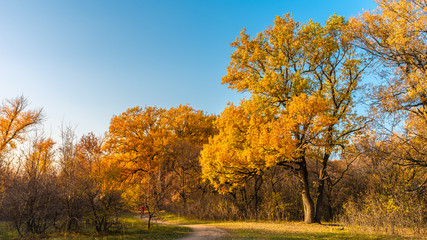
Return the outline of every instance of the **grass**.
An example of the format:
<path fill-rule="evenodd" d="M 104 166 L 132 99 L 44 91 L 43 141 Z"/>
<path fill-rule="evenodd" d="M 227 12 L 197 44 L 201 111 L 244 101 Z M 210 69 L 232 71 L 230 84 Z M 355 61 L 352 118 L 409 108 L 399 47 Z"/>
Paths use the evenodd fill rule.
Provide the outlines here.
<path fill-rule="evenodd" d="M 0 222 L 0 239 L 13 239 L 17 237 L 18 235 L 18 234 L 14 228 L 8 224 L 4 222 Z"/>
<path fill-rule="evenodd" d="M 75 240 L 79 239 L 90 240 L 101 240 L 136 239 L 164 240 L 182 238 L 191 232 L 191 229 L 182 226 L 162 225 L 153 224 L 150 230 L 148 230 L 146 222 L 135 218 L 135 214 L 130 213 L 120 217 L 120 225 L 116 226 L 114 230 L 108 234 L 102 235 L 98 234 L 91 228 L 85 228 L 81 230 L 81 233 L 70 233 L 66 234 L 62 233 L 51 233 L 46 236 L 28 236 L 27 239 L 36 239 L 45 238 L 59 240 Z M 20 237 L 15 230 L 6 223 L 0 223 L 0 239 L 17 239 Z"/>
<path fill-rule="evenodd" d="M 379 233 L 369 233 L 363 232 L 363 229 L 356 229 L 334 224 L 305 224 L 301 222 L 279 222 L 251 221 L 239 222 L 229 221 L 225 222 L 215 221 L 204 221 L 181 217 L 169 214 L 161 214 L 161 219 L 168 222 L 184 225 L 191 224 L 202 224 L 217 227 L 225 230 L 229 234 L 221 238 L 221 240 L 234 240 L 243 239 L 247 240 L 254 239 L 277 239 L 290 240 L 319 239 L 324 240 L 329 239 L 333 240 L 338 239 L 346 239 L 351 240 L 359 239 L 363 240 L 388 239 L 400 240 L 407 239 L 420 239 L 420 236 L 416 237 L 408 237 L 396 235 L 387 235 Z M 57 233 L 53 233 L 46 236 L 50 239 L 67 240 L 74 240 L 78 239 L 89 240 L 139 239 L 164 240 L 181 238 L 191 232 L 191 229 L 180 226 L 154 224 L 150 230 L 148 230 L 145 222 L 135 218 L 135 214 L 129 213 L 120 218 L 121 223 L 114 231 L 107 235 L 100 235 L 95 233 L 92 228 L 83 229 L 82 233 L 65 235 Z M 18 235 L 12 227 L 4 223 L 0 223 L 0 239 L 17 239 Z M 26 239 L 36 239 L 38 236 L 31 236 Z"/>
<path fill-rule="evenodd" d="M 221 238 L 223 240 L 232 240 L 243 239 L 247 240 L 252 239 L 275 239 L 292 240 L 315 239 L 332 239 L 330 240 L 338 239 L 359 240 L 392 239 L 396 240 L 411 239 L 420 239 L 421 236 L 413 237 L 394 235 L 388 235 L 380 233 L 368 233 L 361 229 L 351 228 L 335 224 L 305 224 L 301 222 L 278 222 L 252 221 L 238 222 L 230 221 L 224 222 L 216 221 L 204 221 L 196 220 L 169 214 L 161 215 L 162 220 L 179 224 L 204 224 L 217 227 L 227 231 L 228 235 Z"/>
<path fill-rule="evenodd" d="M 230 223 L 217 223 L 216 226 L 226 230 L 229 234 L 229 236 L 223 237 L 222 240 L 241 239 L 278 239 L 291 240 L 314 239 L 355 239 L 367 239 L 371 240 L 376 239 L 412 239 L 408 237 L 377 234 L 370 234 L 340 226 L 331 224 L 305 224 L 301 222 L 285 222 L 281 223 L 263 222 L 232 222 Z"/>
<path fill-rule="evenodd" d="M 172 214 L 162 213 L 157 217 L 166 222 L 183 225 L 198 224 L 214 224 L 219 222 L 217 221 L 210 221 L 194 219 L 185 217 L 179 216 Z"/>

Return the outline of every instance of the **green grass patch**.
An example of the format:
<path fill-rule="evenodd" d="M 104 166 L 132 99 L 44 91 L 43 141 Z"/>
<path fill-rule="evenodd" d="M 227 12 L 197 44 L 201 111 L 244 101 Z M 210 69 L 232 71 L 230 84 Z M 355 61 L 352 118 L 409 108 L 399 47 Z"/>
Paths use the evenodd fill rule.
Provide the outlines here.
<path fill-rule="evenodd" d="M 162 220 L 163 221 L 171 223 L 184 225 L 197 224 L 211 224 L 218 223 L 218 221 L 209 221 L 194 219 L 186 217 L 179 216 L 172 214 L 164 213 L 162 213 L 158 215 L 158 218 Z"/>
<path fill-rule="evenodd" d="M 15 229 L 9 224 L 4 222 L 0 222 L 0 238 L 1 240 L 12 239 L 17 238 L 15 237 L 19 236 Z"/>
<path fill-rule="evenodd" d="M 85 227 L 78 233 L 49 233 L 44 236 L 27 236 L 27 239 L 37 239 L 42 238 L 62 240 L 75 240 L 79 239 L 88 240 L 101 240 L 136 239 L 165 240 L 181 238 L 187 235 L 191 232 L 190 228 L 180 226 L 164 225 L 160 225 L 153 222 L 150 230 L 148 230 L 146 222 L 139 219 L 135 218 L 135 214 L 130 213 L 120 217 L 120 223 L 114 226 L 112 231 L 110 233 L 102 235 L 95 232 L 93 228 Z M 0 223 L 0 239 L 18 239 L 19 237 L 18 233 L 9 225 L 5 223 Z"/>

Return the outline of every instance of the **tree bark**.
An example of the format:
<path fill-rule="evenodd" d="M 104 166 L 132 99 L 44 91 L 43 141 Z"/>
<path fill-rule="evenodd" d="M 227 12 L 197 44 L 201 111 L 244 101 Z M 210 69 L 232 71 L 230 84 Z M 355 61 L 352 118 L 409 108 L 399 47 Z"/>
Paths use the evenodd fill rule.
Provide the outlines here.
<path fill-rule="evenodd" d="M 315 221 L 319 223 L 320 223 L 322 215 L 321 209 L 322 211 L 323 205 L 324 193 L 325 181 L 327 177 L 326 168 L 327 168 L 327 164 L 330 154 L 326 152 L 324 156 L 323 156 L 321 169 L 319 173 L 319 183 L 317 191 L 317 198 L 315 210 Z"/>
<path fill-rule="evenodd" d="M 304 222 L 309 224 L 311 223 L 315 223 L 315 208 L 314 203 L 311 197 L 310 192 L 308 176 L 308 172 L 306 164 L 305 157 L 303 157 L 300 166 L 300 176 L 303 184 L 302 197 L 304 212 Z"/>

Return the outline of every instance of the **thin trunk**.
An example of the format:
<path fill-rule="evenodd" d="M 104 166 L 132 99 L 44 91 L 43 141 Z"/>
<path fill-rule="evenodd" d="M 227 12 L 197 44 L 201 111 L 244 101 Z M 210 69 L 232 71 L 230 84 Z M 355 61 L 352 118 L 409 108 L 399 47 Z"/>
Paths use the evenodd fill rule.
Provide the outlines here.
<path fill-rule="evenodd" d="M 186 190 L 185 173 L 184 168 L 181 168 L 181 196 L 183 200 L 183 212 L 180 214 L 186 214 L 187 212 L 187 197 Z"/>
<path fill-rule="evenodd" d="M 151 221 L 153 216 L 149 211 L 148 213 L 148 217 L 149 215 L 147 226 L 150 231 L 151 225 Z"/>

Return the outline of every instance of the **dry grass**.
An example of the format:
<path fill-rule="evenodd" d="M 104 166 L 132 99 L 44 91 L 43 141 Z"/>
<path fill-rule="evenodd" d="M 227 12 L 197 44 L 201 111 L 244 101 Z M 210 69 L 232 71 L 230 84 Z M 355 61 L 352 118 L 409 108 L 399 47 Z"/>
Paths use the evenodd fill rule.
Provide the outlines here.
<path fill-rule="evenodd" d="M 224 240 L 237 239 L 315 239 L 420 239 L 418 238 L 405 236 L 389 235 L 375 233 L 366 233 L 361 230 L 353 229 L 334 224 L 305 224 L 301 222 L 284 222 L 280 223 L 272 222 L 226 222 L 222 223 L 217 223 L 212 225 L 225 229 L 230 233 L 229 236 L 223 238 Z"/>
<path fill-rule="evenodd" d="M 170 214 L 163 214 L 161 217 L 163 220 L 177 224 L 201 224 L 213 226 L 224 229 L 229 233 L 228 236 L 223 237 L 222 240 L 241 239 L 289 239 L 293 240 L 312 239 L 367 239 L 393 239 L 397 240 L 402 239 L 427 239 L 427 237 L 410 235 L 412 231 L 399 231 L 400 235 L 394 234 L 396 235 L 389 234 L 385 231 L 373 230 L 372 228 L 362 227 L 349 227 L 344 225 L 327 223 L 323 224 L 306 224 L 302 222 L 275 222 L 257 221 L 235 222 L 229 221 L 225 222 L 213 221 L 203 221 L 191 219 Z"/>

